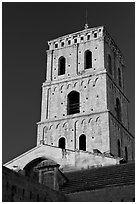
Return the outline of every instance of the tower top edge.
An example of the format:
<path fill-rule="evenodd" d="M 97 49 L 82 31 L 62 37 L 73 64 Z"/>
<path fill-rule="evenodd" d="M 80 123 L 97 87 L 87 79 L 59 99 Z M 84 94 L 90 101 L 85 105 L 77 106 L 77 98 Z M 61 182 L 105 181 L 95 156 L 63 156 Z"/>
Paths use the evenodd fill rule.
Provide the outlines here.
<path fill-rule="evenodd" d="M 84 28 L 83 30 L 79 31 L 64 35 L 54 39 L 48 41 L 48 44 L 53 43 L 53 42 L 65 39 L 65 38 L 76 37 L 79 35 L 81 35 L 89 32 L 90 34 L 91 30 L 93 32 L 100 30 L 99 29 L 103 30 L 105 27 L 103 24 L 102 26 L 100 26 L 89 28 Z"/>

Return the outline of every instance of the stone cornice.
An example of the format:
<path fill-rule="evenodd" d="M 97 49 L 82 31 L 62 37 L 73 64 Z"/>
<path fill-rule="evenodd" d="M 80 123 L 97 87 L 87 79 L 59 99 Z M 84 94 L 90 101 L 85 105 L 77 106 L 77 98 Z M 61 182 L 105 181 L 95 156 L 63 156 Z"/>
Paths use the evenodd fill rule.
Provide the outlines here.
<path fill-rule="evenodd" d="M 122 65 L 124 65 L 123 59 L 123 55 L 121 51 L 118 47 L 113 39 L 108 32 L 104 26 L 104 39 L 107 44 L 108 42 L 108 44 L 112 50 L 118 57 L 119 58 Z"/>
<path fill-rule="evenodd" d="M 102 71 L 95 73 L 97 72 L 93 73 L 89 74 L 90 73 L 82 75 L 84 73 L 82 72 L 80 73 L 73 78 L 69 79 L 70 78 L 66 79 L 63 79 L 59 81 L 45 81 L 42 86 L 43 87 L 47 86 L 56 85 L 68 82 L 70 82 L 81 79 L 92 77 L 94 76 L 95 77 L 106 73 L 106 71 L 104 68 Z"/>
<path fill-rule="evenodd" d="M 41 121 L 37 123 L 38 125 L 41 124 L 53 122 L 57 122 L 61 121 L 70 120 L 75 118 L 78 119 L 76 118 L 81 118 L 86 116 L 90 116 L 97 115 L 99 114 L 108 112 L 107 108 L 106 110 L 98 112 L 96 112 L 85 114 L 82 113 L 81 115 L 80 113 L 73 115 L 68 115 L 64 118 L 56 119 L 48 119 L 44 121 Z"/>
<path fill-rule="evenodd" d="M 69 34 L 59 37 L 49 41 L 47 42 L 50 43 L 56 41 L 61 40 L 75 36 L 84 34 L 98 29 L 101 28 L 105 27 L 103 26 L 97 26 L 99 27 L 95 27 L 81 30 L 82 31 L 79 31 Z"/>

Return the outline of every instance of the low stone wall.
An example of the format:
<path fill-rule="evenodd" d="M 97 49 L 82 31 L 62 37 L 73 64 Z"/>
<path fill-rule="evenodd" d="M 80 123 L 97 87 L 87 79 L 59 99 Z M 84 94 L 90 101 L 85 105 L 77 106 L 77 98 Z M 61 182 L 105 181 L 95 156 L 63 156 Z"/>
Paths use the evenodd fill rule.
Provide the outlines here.
<path fill-rule="evenodd" d="M 135 186 L 133 185 L 128 185 L 126 186 L 108 187 L 103 189 L 88 191 L 77 192 L 66 195 L 67 201 L 70 202 L 135 202 Z"/>
<path fill-rule="evenodd" d="M 20 202 L 24 201 L 31 202 L 44 202 L 42 201 L 49 202 L 58 202 L 65 201 L 65 196 L 62 194 L 47 187 L 36 182 L 33 182 L 28 178 L 5 167 L 3 167 L 2 172 L 2 201 L 4 202 L 8 201 L 9 202 Z"/>

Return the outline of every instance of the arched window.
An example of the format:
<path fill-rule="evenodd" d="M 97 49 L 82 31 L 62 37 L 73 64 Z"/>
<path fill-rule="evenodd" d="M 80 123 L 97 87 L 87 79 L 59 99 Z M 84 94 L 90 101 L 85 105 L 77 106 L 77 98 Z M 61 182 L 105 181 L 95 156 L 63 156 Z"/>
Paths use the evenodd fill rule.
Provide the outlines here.
<path fill-rule="evenodd" d="M 118 153 L 118 157 L 122 156 L 121 155 L 120 144 L 119 138 L 117 141 Z"/>
<path fill-rule="evenodd" d="M 84 54 L 84 63 L 85 61 L 84 65 L 85 69 L 93 68 L 92 67 L 92 52 L 88 50 L 86 50 Z"/>
<path fill-rule="evenodd" d="M 65 69 L 66 59 L 62 56 L 61 56 L 58 61 L 58 75 L 64 75 L 65 73 Z"/>
<path fill-rule="evenodd" d="M 108 69 L 110 74 L 112 74 L 112 63 L 111 56 L 112 55 L 108 54 Z"/>
<path fill-rule="evenodd" d="M 73 91 L 69 93 L 67 99 L 67 115 L 76 114 L 74 113 L 79 113 L 80 111 L 80 98 L 79 94 L 80 96 L 79 92 L 75 91 Z"/>
<path fill-rule="evenodd" d="M 121 121 L 121 106 L 120 102 L 118 98 L 116 98 L 116 111 L 117 119 Z"/>
<path fill-rule="evenodd" d="M 79 150 L 87 151 L 86 150 L 86 137 L 83 133 L 79 138 Z"/>
<path fill-rule="evenodd" d="M 121 81 L 121 72 L 119 67 L 118 69 L 118 80 L 120 88 L 122 84 Z"/>
<path fill-rule="evenodd" d="M 128 161 L 128 154 L 127 147 L 125 147 L 125 160 Z"/>
<path fill-rule="evenodd" d="M 59 143 L 58 144 L 59 148 L 65 149 L 65 139 L 66 138 L 62 137 L 59 139 Z"/>

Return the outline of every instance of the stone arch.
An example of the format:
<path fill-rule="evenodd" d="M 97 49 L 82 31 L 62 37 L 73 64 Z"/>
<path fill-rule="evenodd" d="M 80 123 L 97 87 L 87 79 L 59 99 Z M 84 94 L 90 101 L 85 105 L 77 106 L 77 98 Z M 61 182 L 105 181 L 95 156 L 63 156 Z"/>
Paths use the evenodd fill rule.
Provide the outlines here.
<path fill-rule="evenodd" d="M 91 79 L 89 79 L 88 81 L 88 85 L 90 83 Z"/>
<path fill-rule="evenodd" d="M 61 85 L 60 90 L 61 91 L 62 90 L 64 85 Z"/>
<path fill-rule="evenodd" d="M 97 77 L 93 82 L 93 86 L 95 86 L 98 79 Z"/>
<path fill-rule="evenodd" d="M 57 88 L 58 87 L 54 87 L 53 91 L 55 92 Z"/>
<path fill-rule="evenodd" d="M 81 124 L 82 126 L 85 121 L 86 123 L 86 120 L 84 118 L 81 122 Z"/>
<path fill-rule="evenodd" d="M 47 158 L 43 156 L 41 157 L 39 157 L 32 160 L 25 165 L 23 169 L 26 177 L 27 176 L 30 178 L 35 180 L 36 182 L 36 179 L 38 183 L 39 181 L 39 169 L 38 171 L 37 166 L 42 162 L 46 162 L 47 164 L 49 163 L 53 163 L 58 165 L 55 161 Z"/>
<path fill-rule="evenodd" d="M 66 122 L 64 123 L 63 123 L 62 127 L 66 127 L 64 126 L 68 123 Z"/>
<path fill-rule="evenodd" d="M 46 133 L 47 133 L 48 129 L 48 126 L 44 126 L 43 128 L 43 132 Z"/>
<path fill-rule="evenodd" d="M 56 128 L 57 130 L 60 124 L 59 122 L 56 126 Z"/>
<path fill-rule="evenodd" d="M 100 116 L 98 116 L 95 121 L 98 122 L 100 122 Z"/>
<path fill-rule="evenodd" d="M 74 87 L 76 87 L 77 83 L 76 81 L 74 84 Z"/>
<path fill-rule="evenodd" d="M 41 157 L 37 157 L 30 161 L 25 165 L 23 169 L 25 170 L 26 169 L 30 167 L 31 165 L 31 167 L 46 159 L 46 157 L 42 156 Z"/>
<path fill-rule="evenodd" d="M 90 118 L 88 121 L 88 123 L 92 123 L 90 122 L 93 121 L 93 118 Z"/>
<path fill-rule="evenodd" d="M 70 85 L 71 87 L 71 84 L 68 84 L 67 87 L 68 90 Z"/>
<path fill-rule="evenodd" d="M 80 84 L 82 86 L 84 82 L 83 80 Z"/>
<path fill-rule="evenodd" d="M 95 80 L 95 84 L 99 78 L 97 77 Z"/>
<path fill-rule="evenodd" d="M 49 129 L 50 131 L 53 127 L 53 125 L 50 125 Z"/>
<path fill-rule="evenodd" d="M 65 122 L 62 126 L 65 130 L 68 129 L 68 122 Z"/>

